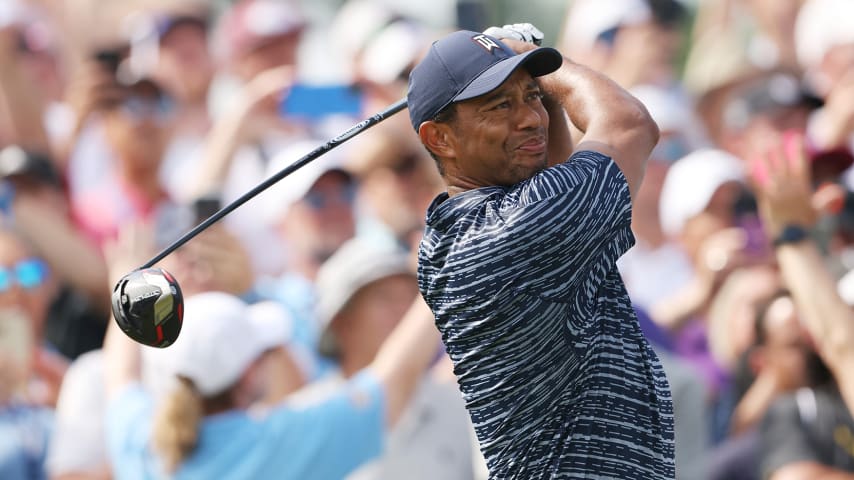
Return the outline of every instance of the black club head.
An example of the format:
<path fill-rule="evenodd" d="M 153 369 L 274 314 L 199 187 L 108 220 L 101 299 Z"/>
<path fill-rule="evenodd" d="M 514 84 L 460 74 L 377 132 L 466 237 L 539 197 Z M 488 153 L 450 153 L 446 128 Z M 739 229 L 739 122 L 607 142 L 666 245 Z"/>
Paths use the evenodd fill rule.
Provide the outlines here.
<path fill-rule="evenodd" d="M 134 271 L 123 277 L 116 285 L 112 293 L 112 309 L 114 317 L 123 332 L 136 342 L 149 346 L 161 348 L 171 345 L 178 337 L 181 330 L 183 314 L 183 296 L 179 285 L 172 275 L 160 268 L 147 268 Z"/>

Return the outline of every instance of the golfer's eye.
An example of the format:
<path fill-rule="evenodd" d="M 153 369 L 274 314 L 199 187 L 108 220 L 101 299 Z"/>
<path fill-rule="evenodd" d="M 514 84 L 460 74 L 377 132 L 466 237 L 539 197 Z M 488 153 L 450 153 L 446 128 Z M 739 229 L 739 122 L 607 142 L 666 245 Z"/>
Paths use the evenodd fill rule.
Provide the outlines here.
<path fill-rule="evenodd" d="M 510 102 L 508 101 L 503 101 L 501 102 L 496 104 L 489 110 L 498 110 L 508 108 L 510 107 Z"/>
<path fill-rule="evenodd" d="M 537 101 L 542 100 L 543 96 L 542 92 L 537 90 L 538 91 L 533 91 L 528 94 L 528 101 Z"/>

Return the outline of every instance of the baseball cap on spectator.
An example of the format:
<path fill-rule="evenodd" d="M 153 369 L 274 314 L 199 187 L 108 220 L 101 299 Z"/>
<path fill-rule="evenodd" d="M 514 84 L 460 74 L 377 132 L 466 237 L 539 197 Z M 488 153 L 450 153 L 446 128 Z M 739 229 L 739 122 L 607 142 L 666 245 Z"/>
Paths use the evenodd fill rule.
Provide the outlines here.
<path fill-rule="evenodd" d="M 319 179 L 327 173 L 334 172 L 344 177 L 350 181 L 354 181 L 353 175 L 344 168 L 342 158 L 334 153 L 327 153 L 303 166 L 283 180 L 272 186 L 261 195 L 260 208 L 264 209 L 261 217 L 269 224 L 275 223 L 284 215 L 293 204 L 304 198 Z M 271 159 L 268 165 L 266 176 L 268 178 L 278 173 L 310 152 L 320 144 L 315 141 L 306 140 L 297 142 L 285 148 Z"/>
<path fill-rule="evenodd" d="M 833 46 L 854 43 L 854 29 L 852 23 L 854 16 L 854 2 L 847 0 L 809 0 L 800 8 L 795 25 L 795 44 L 797 56 L 801 66 L 808 69 L 816 66 L 822 61 L 825 55 Z"/>
<path fill-rule="evenodd" d="M 772 114 L 778 111 L 801 107 L 809 109 L 817 108 L 822 101 L 810 93 L 797 76 L 790 73 L 782 72 L 776 72 L 765 75 L 761 75 L 755 79 L 735 88 L 724 108 L 724 121 L 728 128 L 735 129 L 744 128 L 753 117 L 760 114 Z"/>
<path fill-rule="evenodd" d="M 360 290 L 372 283 L 386 278 L 401 275 L 416 275 L 405 252 L 379 247 L 360 238 L 354 238 L 342 245 L 319 269 L 316 284 L 317 297 L 316 312 L 321 332 L 319 350 L 322 355 L 335 356 L 335 342 L 330 333 L 328 328 L 334 319 Z"/>
<path fill-rule="evenodd" d="M 525 67 L 533 77 L 545 75 L 558 69 L 563 61 L 561 54 L 555 49 L 546 47 L 534 49 L 517 55 L 513 50 L 495 38 L 478 32 L 462 30 L 450 34 L 432 44 L 426 56 L 410 73 L 407 101 L 411 121 L 415 131 L 419 130 L 421 123 L 431 119 L 451 103 L 471 99 L 485 94 L 500 86 L 518 67 Z"/>
<path fill-rule="evenodd" d="M 222 23 L 228 58 L 237 58 L 271 42 L 281 37 L 297 33 L 303 30 L 307 25 L 308 21 L 296 0 L 241 0 L 225 13 Z"/>
<path fill-rule="evenodd" d="M 744 168 L 739 159 L 723 151 L 714 149 L 703 149 L 691 153 L 673 164 L 667 174 L 660 197 L 660 218 L 663 231 L 670 236 L 678 235 L 687 220 L 701 213 L 708 205 L 716 191 L 723 185 L 732 182 L 746 183 Z"/>
<path fill-rule="evenodd" d="M 152 351 L 150 356 L 159 365 L 176 375 L 184 376 L 191 380 L 204 397 L 220 393 L 235 383 L 252 363 L 268 350 L 286 344 L 290 337 L 290 318 L 281 306 L 272 302 L 263 302 L 250 305 L 235 296 L 220 292 L 208 292 L 194 295 L 185 299 L 185 310 L 181 335 L 168 349 Z"/>

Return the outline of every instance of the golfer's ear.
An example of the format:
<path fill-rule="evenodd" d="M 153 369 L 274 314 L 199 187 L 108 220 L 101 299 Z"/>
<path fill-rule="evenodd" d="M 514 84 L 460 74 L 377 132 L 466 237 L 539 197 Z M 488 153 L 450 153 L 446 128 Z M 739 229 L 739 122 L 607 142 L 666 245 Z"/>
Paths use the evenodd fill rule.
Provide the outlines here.
<path fill-rule="evenodd" d="M 422 143 L 432 152 L 439 157 L 444 158 L 452 158 L 456 156 L 453 140 L 449 126 L 431 121 L 422 122 L 418 133 Z"/>

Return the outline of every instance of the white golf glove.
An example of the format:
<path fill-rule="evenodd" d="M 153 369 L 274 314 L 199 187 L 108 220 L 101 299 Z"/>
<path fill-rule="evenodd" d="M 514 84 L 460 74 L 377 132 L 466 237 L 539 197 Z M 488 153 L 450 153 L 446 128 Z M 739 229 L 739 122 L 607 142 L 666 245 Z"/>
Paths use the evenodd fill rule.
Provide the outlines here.
<path fill-rule="evenodd" d="M 502 27 L 490 27 L 482 33 L 499 39 L 506 38 L 514 39 L 537 45 L 541 45 L 545 34 L 530 23 L 518 23 L 516 24 L 505 25 Z"/>

